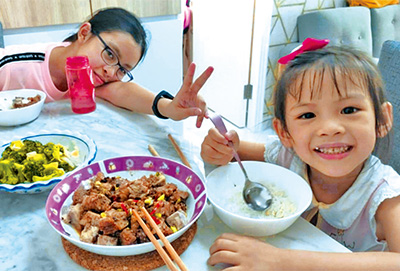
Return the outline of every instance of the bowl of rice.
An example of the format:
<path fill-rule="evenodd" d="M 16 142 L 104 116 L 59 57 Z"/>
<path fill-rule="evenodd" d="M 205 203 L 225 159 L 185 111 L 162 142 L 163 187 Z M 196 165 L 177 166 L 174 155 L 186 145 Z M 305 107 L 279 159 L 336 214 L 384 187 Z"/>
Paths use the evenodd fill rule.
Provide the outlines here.
<path fill-rule="evenodd" d="M 250 208 L 243 199 L 242 194 L 245 178 L 238 164 L 234 162 L 227 165 L 216 168 L 207 176 L 207 184 L 208 198 L 213 206 L 214 211 L 223 222 L 238 233 L 254 236 L 270 236 L 281 232 L 290 227 L 309 206 L 312 199 L 312 192 L 310 186 L 302 177 L 291 171 L 283 167 L 268 163 L 256 161 L 243 161 L 243 164 L 249 176 L 250 180 L 261 183 L 267 187 L 273 196 L 272 202 L 269 208 L 264 211 L 256 211 Z"/>

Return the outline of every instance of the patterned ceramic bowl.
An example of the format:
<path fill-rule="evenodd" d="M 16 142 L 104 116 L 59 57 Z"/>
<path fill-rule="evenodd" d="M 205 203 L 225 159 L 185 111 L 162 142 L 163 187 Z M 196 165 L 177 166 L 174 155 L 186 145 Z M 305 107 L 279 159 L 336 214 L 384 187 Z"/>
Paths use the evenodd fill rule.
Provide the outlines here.
<path fill-rule="evenodd" d="M 58 130 L 49 131 L 43 130 L 36 134 L 31 133 L 25 136 L 15 136 L 7 143 L 0 146 L 0 156 L 6 148 L 10 145 L 12 141 L 30 139 L 28 140 L 38 141 L 44 144 L 51 142 L 57 144 L 57 143 L 61 144 L 71 151 L 76 147 L 79 149 L 79 157 L 77 160 L 80 162 L 77 168 L 73 171 L 65 173 L 63 176 L 53 178 L 49 180 L 29 183 L 21 183 L 13 185 L 0 183 L 0 190 L 12 193 L 29 194 L 40 193 L 48 190 L 52 188 L 65 177 L 78 169 L 91 163 L 96 158 L 97 148 L 95 142 L 87 136 L 80 133 L 66 130 L 62 131 Z"/>
<path fill-rule="evenodd" d="M 49 194 L 46 204 L 46 213 L 48 220 L 51 225 L 61 236 L 82 249 L 98 254 L 113 256 L 124 256 L 141 254 L 155 250 L 154 245 L 150 242 L 138 244 L 121 246 L 107 246 L 87 243 L 80 241 L 78 232 L 68 224 L 64 223 L 61 217 L 68 212 L 68 208 L 72 203 L 72 197 L 74 192 L 82 182 L 94 176 L 100 171 L 106 176 L 118 176 L 131 180 L 138 179 L 143 176 L 148 176 L 157 172 L 162 172 L 166 177 L 166 182 L 175 184 L 181 190 L 186 191 L 190 194 L 186 201 L 188 223 L 182 228 L 176 232 L 166 237 L 171 243 L 183 234 L 199 217 L 204 209 L 207 197 L 205 184 L 192 169 L 174 161 L 158 157 L 146 156 L 127 156 L 108 159 L 91 164 L 75 172 L 64 179 L 59 183 L 55 187 Z"/>

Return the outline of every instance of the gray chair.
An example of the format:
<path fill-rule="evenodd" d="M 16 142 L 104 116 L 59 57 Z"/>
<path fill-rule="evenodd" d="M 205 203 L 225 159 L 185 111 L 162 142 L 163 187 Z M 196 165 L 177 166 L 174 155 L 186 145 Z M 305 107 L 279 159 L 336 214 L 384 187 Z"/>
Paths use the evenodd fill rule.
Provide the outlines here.
<path fill-rule="evenodd" d="M 370 10 L 365 7 L 341 7 L 343 8 L 329 9 L 325 9 L 311 12 L 300 15 L 297 20 L 298 43 L 291 43 L 284 47 L 280 52 L 280 56 L 284 56 L 291 52 L 294 48 L 298 46 L 308 37 L 319 39 L 330 39 L 330 45 L 335 45 L 339 46 L 343 45 L 357 48 L 372 56 L 373 52 L 373 46 L 371 30 L 370 26 L 371 22 Z"/>
<path fill-rule="evenodd" d="M 1 22 L 0 23 L 0 47 L 3 48 L 4 48 L 4 44 L 3 33 L 3 28 Z"/>
<path fill-rule="evenodd" d="M 392 134 L 393 132 L 392 141 L 391 152 L 391 156 L 387 164 L 391 165 L 396 171 L 400 173 L 400 41 L 387 40 L 383 43 L 378 64 L 378 67 L 382 75 L 382 77 L 386 90 L 388 100 L 392 103 L 393 107 L 393 114 L 394 120 Z"/>
<path fill-rule="evenodd" d="M 380 52 L 382 48 L 383 43 L 388 40 L 400 40 L 400 5 L 390 5 L 382 8 L 378 8 L 370 9 L 371 13 L 371 28 L 373 47 L 373 56 L 379 59 Z"/>
<path fill-rule="evenodd" d="M 307 13 L 302 15 L 297 18 L 298 32 L 299 41 L 303 41 L 308 37 L 312 37 L 318 39 L 330 39 L 330 44 L 339 46 L 343 45 L 357 48 L 367 53 L 372 56 L 372 39 L 370 27 L 371 23 L 370 18 L 370 10 L 365 7 L 346 7 L 344 8 L 328 9 Z"/>
<path fill-rule="evenodd" d="M 331 9 L 325 9 L 311 12 L 300 15 L 297 19 L 298 42 L 291 43 L 283 48 L 280 52 L 280 56 L 286 55 L 308 37 L 320 39 L 330 39 L 330 45 L 344 45 L 354 47 L 367 52 L 377 63 L 383 42 L 387 40 L 400 40 L 400 5 L 389 5 L 382 8 L 376 8 L 370 9 L 361 6 L 353 7 L 342 7 Z"/>

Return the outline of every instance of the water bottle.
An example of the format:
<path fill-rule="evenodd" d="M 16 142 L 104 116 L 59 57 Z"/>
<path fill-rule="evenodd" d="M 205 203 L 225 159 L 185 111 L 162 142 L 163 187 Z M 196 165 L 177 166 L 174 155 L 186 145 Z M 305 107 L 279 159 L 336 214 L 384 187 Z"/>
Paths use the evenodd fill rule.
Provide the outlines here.
<path fill-rule="evenodd" d="M 71 102 L 71 107 L 73 112 L 79 114 L 83 114 L 92 112 L 96 109 L 95 96 L 94 85 L 92 79 L 92 71 L 89 65 L 89 59 L 85 56 L 75 56 L 73 57 L 68 57 L 66 60 L 66 64 L 65 68 Z"/>

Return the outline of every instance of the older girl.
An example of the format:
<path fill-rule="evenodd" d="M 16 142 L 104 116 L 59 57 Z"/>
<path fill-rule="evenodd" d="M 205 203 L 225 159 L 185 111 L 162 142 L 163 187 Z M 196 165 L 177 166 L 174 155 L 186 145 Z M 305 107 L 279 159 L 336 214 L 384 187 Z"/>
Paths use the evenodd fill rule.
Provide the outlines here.
<path fill-rule="evenodd" d="M 123 9 L 117 8 L 111 8 L 98 11 L 90 20 L 81 25 L 77 33 L 68 38 L 64 42 L 10 46 L 0 50 L 0 90 L 6 90 L 24 88 L 33 88 L 42 90 L 47 93 L 47 101 L 53 101 L 69 97 L 65 71 L 65 62 L 67 57 L 82 55 L 88 57 L 90 65 L 93 71 L 93 81 L 96 88 L 96 95 L 116 105 L 139 113 L 154 114 L 161 118 L 170 118 L 176 120 L 181 120 L 190 116 L 198 116 L 197 126 L 200 126 L 206 111 L 206 105 L 202 97 L 198 95 L 199 90 L 214 70 L 210 67 L 193 83 L 195 65 L 191 64 L 184 79 L 183 85 L 175 97 L 167 93 L 163 92 L 156 96 L 151 92 L 133 82 L 126 82 L 133 79 L 131 72 L 144 57 L 147 49 L 146 33 L 139 21 L 134 15 Z"/>

